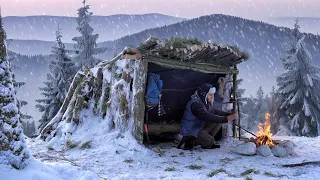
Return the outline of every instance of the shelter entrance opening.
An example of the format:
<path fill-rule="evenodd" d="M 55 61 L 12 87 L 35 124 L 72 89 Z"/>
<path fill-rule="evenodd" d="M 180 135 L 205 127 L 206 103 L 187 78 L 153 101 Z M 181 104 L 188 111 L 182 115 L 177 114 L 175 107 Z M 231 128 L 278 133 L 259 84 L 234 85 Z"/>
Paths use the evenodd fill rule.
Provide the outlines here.
<path fill-rule="evenodd" d="M 172 68 L 161 66 L 154 63 L 148 63 L 148 80 L 146 94 L 146 99 L 148 94 L 153 89 L 159 88 L 161 94 L 158 101 L 151 100 L 157 95 L 152 96 L 149 100 L 151 103 L 146 103 L 145 120 L 148 125 L 148 132 L 151 139 L 163 140 L 167 137 L 172 139 L 174 134 L 178 134 L 180 130 L 180 125 L 185 109 L 186 105 L 191 98 L 191 97 L 200 86 L 205 83 L 211 83 L 219 92 L 219 85 L 218 81 L 220 77 L 225 77 L 225 75 L 223 74 L 205 73 L 192 70 Z M 215 93 L 214 99 L 215 103 L 214 104 L 215 108 L 221 109 L 222 105 L 223 97 L 219 96 L 219 93 Z M 154 80 L 154 76 L 157 76 L 157 81 L 162 81 L 155 83 Z M 145 100 L 148 102 L 148 99 Z"/>

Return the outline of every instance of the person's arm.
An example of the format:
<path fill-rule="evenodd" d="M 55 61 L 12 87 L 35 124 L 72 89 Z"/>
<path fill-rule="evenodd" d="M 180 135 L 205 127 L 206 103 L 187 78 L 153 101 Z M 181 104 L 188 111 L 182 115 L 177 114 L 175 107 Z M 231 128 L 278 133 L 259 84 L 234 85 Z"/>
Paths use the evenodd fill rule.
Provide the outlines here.
<path fill-rule="evenodd" d="M 215 123 L 224 123 L 228 122 L 227 116 L 222 116 L 216 115 L 212 113 L 211 113 L 204 107 L 203 107 L 201 103 L 195 102 L 191 104 L 191 110 L 194 115 L 200 119 L 207 121 L 211 121 Z"/>
<path fill-rule="evenodd" d="M 231 113 L 225 112 L 218 109 L 213 108 L 213 113 L 220 116 L 227 116 L 233 114 Z"/>

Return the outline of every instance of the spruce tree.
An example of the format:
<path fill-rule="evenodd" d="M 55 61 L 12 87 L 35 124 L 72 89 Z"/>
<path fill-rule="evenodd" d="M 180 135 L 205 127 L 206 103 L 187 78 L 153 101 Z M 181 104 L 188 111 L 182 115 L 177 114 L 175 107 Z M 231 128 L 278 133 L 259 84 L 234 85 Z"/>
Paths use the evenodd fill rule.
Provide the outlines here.
<path fill-rule="evenodd" d="M 248 127 L 249 115 L 245 113 L 247 113 L 246 108 L 246 103 L 248 99 L 248 98 L 243 97 L 243 95 L 245 91 L 245 89 L 241 88 L 240 87 L 243 81 L 243 79 L 238 79 L 237 82 L 237 92 L 236 90 L 237 105 L 239 109 L 240 113 L 239 116 L 241 121 L 240 122 L 240 126 L 244 128 L 248 129 Z M 245 131 L 241 131 L 241 133 L 246 133 Z"/>
<path fill-rule="evenodd" d="M 295 59 L 295 57 L 293 57 L 297 49 L 297 46 L 296 46 L 298 42 L 302 37 L 303 36 L 300 32 L 299 30 L 300 26 L 298 23 L 298 18 L 296 18 L 295 21 L 294 28 L 291 34 L 291 39 L 292 39 L 286 46 L 285 56 L 282 58 L 281 59 L 283 65 L 285 70 L 287 70 L 290 65 Z"/>
<path fill-rule="evenodd" d="M 1 13 L 0 15 L 0 160 L 6 160 L 8 164 L 17 169 L 22 169 L 28 164 L 28 160 L 30 156 L 29 152 L 24 141 L 24 137 L 20 120 L 19 110 L 16 98 L 15 93 L 13 82 L 13 76 L 7 56 L 7 53 L 5 44 L 6 34 L 3 28 Z"/>
<path fill-rule="evenodd" d="M 61 34 L 61 30 L 58 26 L 58 30 L 56 32 L 56 39 L 57 45 L 52 48 L 52 53 L 50 56 L 49 70 L 51 71 L 47 75 L 47 80 L 45 83 L 44 81 L 45 87 L 40 88 L 42 95 L 46 98 L 37 100 L 35 101 L 39 103 L 36 106 L 40 112 L 44 113 L 39 121 L 40 123 L 39 127 L 40 131 L 44 128 L 47 123 L 56 115 L 62 105 L 64 100 L 66 96 L 70 85 L 75 74 L 75 70 L 73 61 L 71 59 L 68 55 L 64 45 L 61 40 L 62 36 Z"/>
<path fill-rule="evenodd" d="M 260 123 L 264 123 L 265 121 L 265 113 L 268 113 L 268 104 L 267 102 L 268 96 L 265 96 L 265 94 L 262 88 L 262 86 L 260 86 L 257 92 L 256 106 L 255 108 L 256 116 L 255 116 L 257 124 Z"/>
<path fill-rule="evenodd" d="M 274 86 L 272 86 L 272 89 L 270 93 L 270 97 L 268 99 L 268 110 L 270 114 L 271 115 L 269 119 L 270 119 L 271 125 L 271 132 L 273 132 L 275 134 L 277 132 L 280 125 L 280 122 L 276 115 L 276 112 L 279 106 L 279 105 L 276 101 L 276 90 Z"/>
<path fill-rule="evenodd" d="M 21 122 L 23 129 L 24 134 L 29 137 L 30 137 L 36 133 L 35 124 L 34 120 L 33 120 L 30 122 L 29 122 L 32 117 L 32 116 L 25 114 L 22 113 L 21 110 L 22 107 L 29 104 L 25 101 L 21 100 L 17 98 L 17 102 L 20 116 L 21 118 Z M 13 84 L 15 91 L 16 96 L 18 92 L 18 91 L 22 86 L 26 84 L 25 82 L 17 81 L 14 75 L 16 70 L 21 70 L 21 67 L 13 64 L 13 61 L 17 59 L 17 54 L 14 53 L 10 51 L 6 51 L 8 52 L 8 55 L 7 55 L 10 66 L 10 68 L 13 72 Z M 9 46 L 10 40 L 8 41 L 7 39 L 7 47 L 9 50 Z"/>
<path fill-rule="evenodd" d="M 245 94 L 245 89 L 239 88 L 241 85 L 243 81 L 243 79 L 238 79 L 236 83 L 237 83 L 237 88 L 238 86 L 236 93 L 236 97 L 238 101 L 240 107 L 240 109 L 243 104 L 244 99 L 243 96 L 244 92 Z"/>
<path fill-rule="evenodd" d="M 98 48 L 97 46 L 97 42 L 96 42 L 99 36 L 98 34 L 93 34 L 94 29 L 90 26 L 91 17 L 93 13 L 88 11 L 90 9 L 89 5 L 86 5 L 86 1 L 84 0 L 83 3 L 83 7 L 79 8 L 78 11 L 78 16 L 76 19 L 78 25 L 77 30 L 80 32 L 81 36 L 75 37 L 72 40 L 76 42 L 78 44 L 75 46 L 76 50 L 76 57 L 74 58 L 76 65 L 82 68 L 84 65 L 90 68 L 92 67 L 100 61 L 93 56 L 99 54 L 100 54 L 106 51 L 108 49 L 104 48 Z"/>
<path fill-rule="evenodd" d="M 243 118 L 241 118 L 241 122 L 242 120 L 245 121 L 247 123 L 246 126 L 249 130 L 253 130 L 257 128 L 256 126 L 257 126 L 256 120 L 254 116 L 256 115 L 255 109 L 256 103 L 255 98 L 251 95 L 250 97 L 246 98 L 245 99 L 245 103 L 242 108 L 242 112 L 247 115 L 245 119 Z"/>
<path fill-rule="evenodd" d="M 278 100 L 280 103 L 280 110 L 277 112 L 279 116 L 280 120 L 286 121 L 286 124 L 291 131 L 296 135 L 311 136 L 318 136 L 320 133 L 320 108 L 319 104 L 320 96 L 320 76 L 319 78 L 320 69 L 312 65 L 312 58 L 306 47 L 304 40 L 304 36 L 299 32 L 299 27 L 297 19 L 292 34 L 292 41 L 286 51 L 282 61 L 285 69 L 284 73 L 277 77 L 277 83 L 279 88 L 277 91 Z"/>

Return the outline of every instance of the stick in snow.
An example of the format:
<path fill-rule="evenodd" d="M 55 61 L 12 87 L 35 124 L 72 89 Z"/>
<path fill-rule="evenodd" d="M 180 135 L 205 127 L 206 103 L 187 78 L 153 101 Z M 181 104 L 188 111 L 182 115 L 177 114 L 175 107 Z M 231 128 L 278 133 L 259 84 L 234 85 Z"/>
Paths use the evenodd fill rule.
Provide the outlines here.
<path fill-rule="evenodd" d="M 320 165 L 320 161 L 313 161 L 309 162 L 306 162 L 294 164 L 287 164 L 281 166 L 283 167 L 294 167 L 308 165 Z"/>

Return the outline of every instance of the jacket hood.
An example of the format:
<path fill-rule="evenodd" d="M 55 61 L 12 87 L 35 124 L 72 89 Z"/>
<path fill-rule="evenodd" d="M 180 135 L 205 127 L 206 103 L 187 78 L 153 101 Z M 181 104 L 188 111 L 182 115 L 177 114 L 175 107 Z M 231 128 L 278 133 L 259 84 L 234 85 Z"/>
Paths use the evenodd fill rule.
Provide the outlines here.
<path fill-rule="evenodd" d="M 206 100 L 207 94 L 210 90 L 211 93 L 214 92 L 215 92 L 215 90 L 213 91 L 213 87 L 214 88 L 211 84 L 207 83 L 205 84 L 204 84 L 199 87 L 197 93 L 198 91 L 198 95 L 201 100 L 204 104 L 207 104 Z"/>

